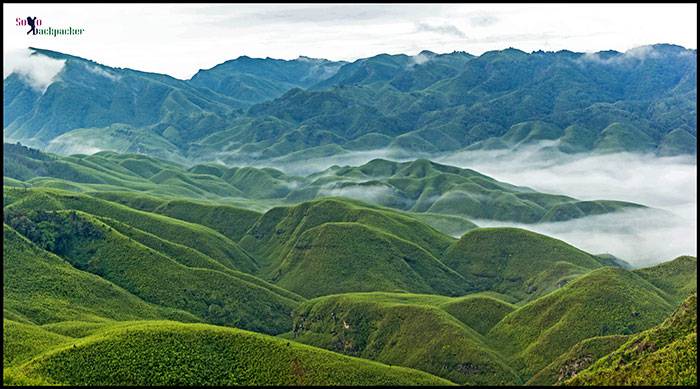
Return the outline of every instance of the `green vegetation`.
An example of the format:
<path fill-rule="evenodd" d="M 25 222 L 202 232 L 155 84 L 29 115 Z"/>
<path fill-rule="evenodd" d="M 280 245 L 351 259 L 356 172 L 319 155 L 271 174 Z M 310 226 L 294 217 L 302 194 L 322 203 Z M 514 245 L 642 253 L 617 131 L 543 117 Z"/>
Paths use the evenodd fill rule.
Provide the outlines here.
<path fill-rule="evenodd" d="M 426 251 L 434 256 L 439 256 L 452 243 L 453 239 L 440 233 L 432 228 L 409 216 L 402 213 L 361 203 L 357 201 L 337 198 L 327 198 L 303 203 L 293 207 L 276 207 L 265 213 L 250 229 L 240 242 L 240 246 L 255 256 L 261 263 L 262 268 L 269 272 L 279 266 L 284 257 L 289 254 L 302 234 L 325 223 L 341 222 L 361 224 L 401 238 Z"/>
<path fill-rule="evenodd" d="M 425 250 L 408 241 L 375 228 L 358 223 L 325 223 L 307 230 L 297 238 L 293 247 L 280 264 L 271 274 L 271 280 L 281 286 L 306 297 L 313 297 L 344 292 L 373 291 L 404 291 L 453 295 L 464 293 L 466 283 L 461 276 L 446 266 Z"/>
<path fill-rule="evenodd" d="M 176 319 L 180 321 L 199 321 L 194 316 L 183 311 L 159 307 L 145 302 L 128 291 L 96 275 L 75 268 L 57 256 L 36 246 L 7 225 L 4 225 L 3 242 L 3 288 L 4 318 L 11 317 L 15 321 L 40 324 L 69 320 L 77 320 L 91 322 L 108 320 L 163 319 Z"/>
<path fill-rule="evenodd" d="M 483 228 L 470 231 L 450 247 L 445 254 L 443 262 L 463 276 L 477 290 L 491 290 L 521 299 L 530 299 L 543 295 L 564 285 L 573 278 L 602 266 L 596 258 L 561 241 L 525 230 L 513 228 Z"/>
<path fill-rule="evenodd" d="M 671 261 L 662 263 L 658 265 L 650 267 L 634 270 L 635 273 L 666 293 L 667 293 L 670 304 L 677 305 L 690 294 L 697 291 L 697 258 L 688 256 L 681 256 Z"/>
<path fill-rule="evenodd" d="M 63 346 L 56 347 L 25 364 L 4 371 L 4 383 L 9 385 L 22 381 L 69 385 L 337 385 L 350 382 L 361 385 L 449 385 L 449 382 L 419 371 L 398 367 L 391 367 L 377 363 L 348 357 L 293 342 L 235 329 L 207 325 L 157 322 L 138 322 L 106 329 Z"/>
<path fill-rule="evenodd" d="M 566 381 L 566 385 L 633 385 L 637 386 L 670 385 L 697 386 L 697 294 L 689 296 L 662 324 L 633 336 L 618 349 L 597 361 L 593 365 Z"/>
<path fill-rule="evenodd" d="M 42 228 L 42 235 L 28 234 L 27 238 L 36 239 L 36 243 L 61 256 L 76 268 L 90 272 L 123 287 L 131 293 L 153 304 L 183 310 L 210 323 L 231 325 L 267 333 L 283 333 L 289 325 L 289 314 L 297 302 L 266 288 L 264 284 L 250 282 L 231 273 L 201 268 L 187 267 L 156 251 L 132 240 L 86 214 L 73 211 L 59 212 L 32 211 L 28 213 L 5 213 L 8 224 L 19 227 L 21 232 Z M 45 236 L 51 237 L 58 243 L 46 242 Z M 75 233 L 76 229 L 89 232 Z"/>
<path fill-rule="evenodd" d="M 610 335 L 608 336 L 599 336 L 586 339 L 576 344 L 568 351 L 557 358 L 551 363 L 532 377 L 526 384 L 533 386 L 544 386 L 559 385 L 571 377 L 590 366 L 594 362 L 615 350 L 627 340 L 630 336 L 622 335 Z"/>
<path fill-rule="evenodd" d="M 196 165 L 188 169 L 175 163 L 137 154 L 120 154 L 105 151 L 90 155 L 56 156 L 18 145 L 4 144 L 4 176 L 14 180 L 12 186 L 47 187 L 78 192 L 94 193 L 98 197 L 142 210 L 157 213 L 208 226 L 235 240 L 239 239 L 256 219 L 258 214 L 240 208 L 250 208 L 250 200 L 269 206 L 292 204 L 328 196 L 339 196 L 356 199 L 399 210 L 412 212 L 419 219 L 450 235 L 459 235 L 476 227 L 471 218 L 515 221 L 523 223 L 554 222 L 642 207 L 638 204 L 609 200 L 581 201 L 567 196 L 547 194 L 497 181 L 472 170 L 443 165 L 422 159 L 402 163 L 376 159 L 358 167 L 334 167 L 306 177 L 289 176 L 272 168 L 232 167 L 211 164 Z M 232 217 L 240 223 L 225 223 Z"/>
<path fill-rule="evenodd" d="M 451 380 L 461 384 L 481 385 L 514 384 L 519 383 L 520 379 L 495 351 L 489 347 L 481 335 L 443 310 L 439 304 L 454 301 L 444 297 L 407 294 L 361 293 L 320 297 L 302 304 L 295 312 L 292 339 L 346 354 L 419 369 Z M 478 317 L 484 314 L 480 309 L 489 310 L 489 306 L 474 304 L 470 314 Z M 467 307 L 462 304 L 462 314 Z"/>
<path fill-rule="evenodd" d="M 660 322 L 673 308 L 662 296 L 662 292 L 634 273 L 619 268 L 605 267 L 593 271 L 572 281 L 563 287 L 523 306 L 509 314 L 488 332 L 487 336 L 495 342 L 503 353 L 510 356 L 512 363 L 526 379 L 541 370 L 580 341 L 594 336 L 627 335 L 644 330 Z"/>

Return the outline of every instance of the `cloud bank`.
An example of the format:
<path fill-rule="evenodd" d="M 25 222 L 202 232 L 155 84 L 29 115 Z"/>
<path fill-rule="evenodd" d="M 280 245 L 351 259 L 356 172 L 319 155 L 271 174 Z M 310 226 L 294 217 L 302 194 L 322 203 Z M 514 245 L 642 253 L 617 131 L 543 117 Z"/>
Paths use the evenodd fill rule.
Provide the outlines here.
<path fill-rule="evenodd" d="M 58 76 L 65 64 L 65 60 L 59 60 L 47 57 L 33 52 L 28 49 L 20 49 L 8 53 L 4 55 L 4 79 L 13 73 L 18 75 L 34 89 L 43 94 L 51 83 L 57 80 Z"/>

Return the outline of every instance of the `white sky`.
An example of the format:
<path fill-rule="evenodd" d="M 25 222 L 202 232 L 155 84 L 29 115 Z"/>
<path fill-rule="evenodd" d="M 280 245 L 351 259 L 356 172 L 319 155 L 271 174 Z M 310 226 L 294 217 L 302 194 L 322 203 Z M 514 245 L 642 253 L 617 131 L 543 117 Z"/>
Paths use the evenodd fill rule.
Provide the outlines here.
<path fill-rule="evenodd" d="M 217 4 L 213 5 L 188 4 L 110 5 L 94 4 L 3 4 L 3 35 L 4 57 L 11 51 L 30 46 L 55 50 L 91 59 L 106 65 L 170 74 L 179 78 L 190 78 L 199 68 L 207 68 L 242 55 L 291 59 L 301 55 L 338 60 L 353 60 L 382 53 L 413 55 L 424 49 L 440 53 L 461 50 L 477 55 L 489 50 L 513 47 L 529 52 L 540 49 L 550 51 L 564 49 L 587 52 L 612 49 L 622 51 L 642 45 L 658 43 L 671 43 L 697 49 L 697 4 L 539 5 L 492 4 L 352 5 Z M 15 26 L 15 17 L 37 16 L 44 21 L 42 27 L 75 27 L 87 29 L 83 36 L 55 37 L 25 35 L 29 28 Z"/>

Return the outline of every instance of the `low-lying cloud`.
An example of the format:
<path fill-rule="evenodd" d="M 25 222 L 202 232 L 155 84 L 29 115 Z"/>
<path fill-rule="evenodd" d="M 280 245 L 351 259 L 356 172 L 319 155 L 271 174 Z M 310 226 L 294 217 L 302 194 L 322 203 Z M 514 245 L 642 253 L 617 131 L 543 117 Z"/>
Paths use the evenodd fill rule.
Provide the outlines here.
<path fill-rule="evenodd" d="M 61 60 L 50 58 L 27 49 L 21 49 L 4 54 L 4 79 L 14 73 L 18 75 L 34 89 L 43 94 L 51 83 L 57 80 L 58 76 L 65 64 L 65 60 Z"/>
<path fill-rule="evenodd" d="M 382 185 L 353 185 L 349 186 L 329 188 L 324 188 L 319 191 L 319 196 L 325 196 L 344 197 L 358 200 L 374 204 L 383 204 L 395 197 L 395 192 L 393 188 Z"/>
<path fill-rule="evenodd" d="M 603 154 L 569 155 L 552 151 L 546 147 L 533 146 L 516 152 L 484 151 L 462 152 L 436 158 L 439 162 L 472 169 L 502 181 L 548 193 L 568 195 L 583 200 L 618 200 L 639 203 L 654 208 L 628 211 L 577 219 L 565 222 L 521 225 L 492 221 L 474 221 L 481 226 L 509 225 L 522 227 L 558 238 L 592 253 L 611 253 L 637 266 L 647 265 L 671 259 L 679 255 L 697 255 L 697 168 L 695 156 L 662 157 L 627 153 Z"/>

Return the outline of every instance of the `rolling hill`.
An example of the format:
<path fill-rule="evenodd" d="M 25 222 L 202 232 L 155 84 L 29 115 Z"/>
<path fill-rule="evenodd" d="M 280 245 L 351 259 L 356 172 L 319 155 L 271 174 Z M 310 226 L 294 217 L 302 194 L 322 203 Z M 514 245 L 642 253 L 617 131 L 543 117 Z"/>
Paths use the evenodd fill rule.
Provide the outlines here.
<path fill-rule="evenodd" d="M 449 385 L 450 382 L 419 371 L 398 367 L 392 367 L 373 362 L 345 356 L 285 340 L 236 329 L 197 324 L 152 321 L 148 322 L 135 322 L 108 327 L 84 338 L 55 341 L 55 347 L 28 362 L 4 371 L 4 384 L 117 385 L 336 385 L 351 382 L 361 385 Z"/>
<path fill-rule="evenodd" d="M 465 315 L 477 317 L 493 315 L 490 306 L 475 304 L 467 308 L 460 299 L 413 294 L 360 293 L 326 296 L 308 301 L 295 310 L 293 332 L 289 338 L 334 351 L 393 364 L 416 368 L 446 378 L 463 385 L 503 385 L 520 383 L 520 378 L 487 343 L 483 336 L 451 315 L 442 307 L 447 303 L 454 312 L 455 304 L 461 304 L 460 311 Z"/>
<path fill-rule="evenodd" d="M 697 295 L 693 294 L 689 297 L 661 324 L 632 337 L 617 349 L 565 382 L 566 385 L 578 386 L 585 385 L 674 385 L 697 386 Z"/>

